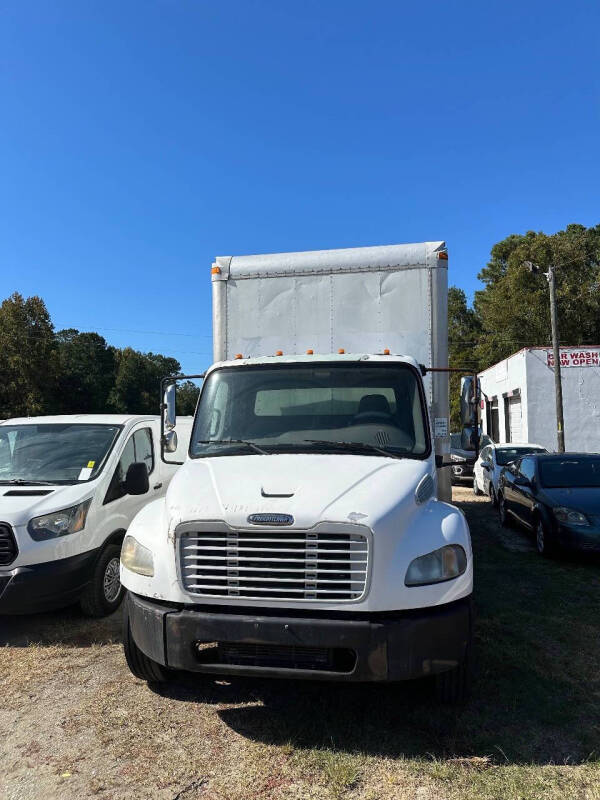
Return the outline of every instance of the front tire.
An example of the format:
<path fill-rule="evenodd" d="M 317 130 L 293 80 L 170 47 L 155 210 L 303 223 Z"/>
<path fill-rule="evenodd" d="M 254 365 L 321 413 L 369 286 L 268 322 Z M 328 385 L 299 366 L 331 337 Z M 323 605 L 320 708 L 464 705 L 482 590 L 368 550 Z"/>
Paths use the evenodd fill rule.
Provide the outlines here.
<path fill-rule="evenodd" d="M 92 579 L 85 589 L 80 600 L 80 605 L 83 613 L 87 616 L 97 618 L 109 615 L 115 612 L 121 603 L 124 595 L 124 590 L 120 583 L 119 573 L 120 545 L 112 544 L 104 548 L 97 561 L 93 572 Z"/>
<path fill-rule="evenodd" d="M 123 623 L 123 645 L 125 658 L 131 673 L 137 678 L 152 683 L 163 683 L 168 681 L 170 677 L 170 673 L 165 667 L 146 656 L 137 646 L 133 638 L 130 625 L 129 614 L 125 612 Z"/>
<path fill-rule="evenodd" d="M 548 535 L 547 529 L 542 519 L 538 517 L 535 527 L 535 531 L 536 549 L 539 555 L 546 557 L 552 556 L 554 552 L 554 549 Z"/>
<path fill-rule="evenodd" d="M 505 500 L 503 495 L 499 495 L 498 500 L 498 507 L 500 523 L 503 527 L 510 527 L 510 522 L 508 514 L 507 515 Z"/>

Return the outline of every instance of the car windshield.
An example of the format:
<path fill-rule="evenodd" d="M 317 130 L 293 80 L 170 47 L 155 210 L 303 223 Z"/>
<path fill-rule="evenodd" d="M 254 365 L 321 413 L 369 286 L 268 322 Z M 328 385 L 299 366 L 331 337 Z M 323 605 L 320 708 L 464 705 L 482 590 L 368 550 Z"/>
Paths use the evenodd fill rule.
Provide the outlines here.
<path fill-rule="evenodd" d="M 515 461 L 522 456 L 533 453 L 545 452 L 542 448 L 522 447 L 516 447 L 512 448 L 496 448 L 496 460 L 498 465 L 505 466 Z"/>
<path fill-rule="evenodd" d="M 541 484 L 546 488 L 568 488 L 587 487 L 600 488 L 600 457 L 576 457 L 572 456 L 563 458 L 540 460 L 540 472 Z"/>
<path fill-rule="evenodd" d="M 31 483 L 70 484 L 93 479 L 100 471 L 107 456 L 121 429 L 118 425 L 62 423 L 37 424 L 0 425 L 0 483 L 26 484 Z"/>
<path fill-rule="evenodd" d="M 348 452 L 366 455 L 423 458 L 429 454 L 429 438 L 419 378 L 410 366 L 396 363 L 375 364 L 347 363 L 312 365 L 242 366 L 215 370 L 206 380 L 199 403 L 190 448 L 191 457 L 256 453 L 256 444 L 265 452 L 329 452 L 341 455 Z"/>

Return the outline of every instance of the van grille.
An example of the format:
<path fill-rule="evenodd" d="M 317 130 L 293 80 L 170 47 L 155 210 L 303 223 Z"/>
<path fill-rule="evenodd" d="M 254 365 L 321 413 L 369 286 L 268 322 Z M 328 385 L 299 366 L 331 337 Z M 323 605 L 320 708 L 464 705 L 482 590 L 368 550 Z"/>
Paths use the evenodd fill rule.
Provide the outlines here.
<path fill-rule="evenodd" d="M 188 531 L 179 537 L 181 573 L 184 587 L 190 594 L 261 599 L 352 601 L 360 599 L 365 594 L 368 570 L 369 542 L 365 534 L 322 531 L 277 530 L 237 531 L 226 529 L 218 532 L 204 531 Z"/>
<path fill-rule="evenodd" d="M 12 529 L 7 523 L 0 523 L 0 566 L 5 566 L 11 564 L 17 556 L 18 550 Z"/>

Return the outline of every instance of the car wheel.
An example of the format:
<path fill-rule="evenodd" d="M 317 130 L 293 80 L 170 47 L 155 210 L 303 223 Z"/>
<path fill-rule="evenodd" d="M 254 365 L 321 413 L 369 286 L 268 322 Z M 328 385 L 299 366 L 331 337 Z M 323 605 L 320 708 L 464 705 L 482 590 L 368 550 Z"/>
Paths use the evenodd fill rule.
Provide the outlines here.
<path fill-rule="evenodd" d="M 550 541 L 546 527 L 542 519 L 538 518 L 536 521 L 535 530 L 535 539 L 537 552 L 541 555 L 547 557 L 552 555 L 554 550 Z"/>
<path fill-rule="evenodd" d="M 475 496 L 480 496 L 482 493 L 478 486 L 476 477 L 474 475 L 473 482 L 473 491 Z"/>
<path fill-rule="evenodd" d="M 504 496 L 500 494 L 498 497 L 498 506 L 499 516 L 500 522 L 503 527 L 509 527 L 510 525 L 509 517 L 507 513 L 506 508 Z"/>
<path fill-rule="evenodd" d="M 497 500 L 496 493 L 494 489 L 493 484 L 490 483 L 489 490 L 489 495 L 491 502 L 493 506 L 496 506 L 498 501 Z"/>
<path fill-rule="evenodd" d="M 124 595 L 124 590 L 120 582 L 119 572 L 120 566 L 120 545 L 113 544 L 105 547 L 97 560 L 92 579 L 85 589 L 80 600 L 81 609 L 86 616 L 95 617 L 102 617 L 114 613 L 121 603 Z"/>
<path fill-rule="evenodd" d="M 165 667 L 149 658 L 137 646 L 131 633 L 129 614 L 125 612 L 123 623 L 123 646 L 125 658 L 128 666 L 132 674 L 136 677 L 149 683 L 163 683 L 168 681 L 172 675 Z"/>

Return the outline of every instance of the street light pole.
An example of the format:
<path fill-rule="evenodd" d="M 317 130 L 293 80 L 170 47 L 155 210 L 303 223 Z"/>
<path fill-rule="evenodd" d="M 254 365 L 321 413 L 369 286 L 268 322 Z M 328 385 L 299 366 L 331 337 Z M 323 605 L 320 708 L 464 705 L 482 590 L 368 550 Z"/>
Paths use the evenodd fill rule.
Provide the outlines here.
<path fill-rule="evenodd" d="M 551 265 L 545 273 L 549 287 L 552 339 L 554 366 L 555 388 L 556 417 L 557 421 L 557 434 L 558 452 L 565 453 L 564 423 L 562 385 L 559 339 L 555 283 L 555 268 Z M 527 260 L 524 265 L 527 269 L 533 273 L 538 273 L 542 270 L 538 266 Z"/>
<path fill-rule="evenodd" d="M 554 267 L 550 266 L 547 274 L 547 278 L 549 286 L 552 338 L 554 360 L 555 392 L 557 427 L 558 452 L 565 453 L 564 425 L 563 406 L 562 384 L 560 354 L 556 298 L 555 283 L 555 276 Z"/>

